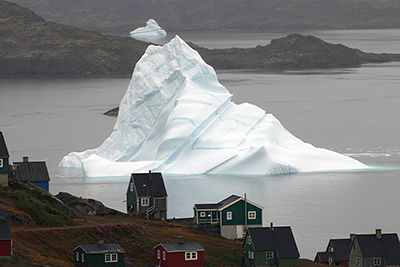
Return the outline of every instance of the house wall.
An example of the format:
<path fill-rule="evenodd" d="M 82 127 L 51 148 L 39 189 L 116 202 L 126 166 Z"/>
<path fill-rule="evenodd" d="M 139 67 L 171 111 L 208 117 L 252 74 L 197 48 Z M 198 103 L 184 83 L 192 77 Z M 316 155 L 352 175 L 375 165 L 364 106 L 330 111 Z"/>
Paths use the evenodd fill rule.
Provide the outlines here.
<path fill-rule="evenodd" d="M 127 203 L 127 212 L 130 213 L 134 214 L 137 213 L 137 197 L 136 192 L 134 187 L 133 186 L 133 191 L 130 190 L 132 181 L 132 179 L 128 185 L 127 194 L 126 193 Z"/>
<path fill-rule="evenodd" d="M 8 174 L 0 174 L 0 186 L 5 187 L 9 186 L 8 185 Z"/>
<path fill-rule="evenodd" d="M 165 198 L 155 198 L 153 199 L 154 203 L 155 211 L 153 218 L 154 216 L 154 219 L 159 219 L 163 220 L 167 219 L 167 199 Z"/>
<path fill-rule="evenodd" d="M 351 246 L 349 258 L 349 267 L 359 267 L 363 266 L 362 254 L 360 248 L 359 248 L 357 240 L 356 239 L 352 242 Z"/>
<path fill-rule="evenodd" d="M 195 223 L 198 224 L 215 224 L 213 223 L 219 224 L 220 214 L 220 212 L 219 211 L 200 211 L 194 210 L 195 216 Z M 201 215 L 202 212 L 206 213 L 205 214 L 205 216 L 203 218 Z"/>
<path fill-rule="evenodd" d="M 112 263 L 105 263 L 105 254 L 85 254 L 83 250 L 79 247 L 78 249 L 74 251 L 74 256 L 75 266 L 78 267 L 125 267 L 126 265 L 125 261 L 125 257 L 123 253 L 119 253 L 118 256 L 118 262 Z M 80 252 L 79 253 L 79 261 L 76 261 L 76 251 Z M 85 258 L 84 262 L 81 261 L 82 257 L 82 252 L 85 256 Z"/>
<path fill-rule="evenodd" d="M 0 174 L 7 174 L 8 176 L 9 170 L 9 159 L 7 158 L 1 158 L 3 161 L 2 167 L 0 167 Z"/>
<path fill-rule="evenodd" d="M 33 184 L 42 189 L 48 192 L 49 190 L 49 183 L 47 182 L 41 181 L 43 182 L 33 182 Z"/>
<path fill-rule="evenodd" d="M 154 263 L 156 266 L 165 267 L 203 267 L 204 265 L 204 258 L 205 254 L 204 251 L 199 251 L 198 254 L 198 258 L 197 260 L 187 261 L 185 259 L 185 252 L 179 252 L 167 253 L 162 246 L 157 246 L 154 250 Z M 160 254 L 161 256 L 159 261 L 157 258 L 157 250 L 160 250 Z M 163 260 L 162 255 L 163 251 L 166 252 L 166 260 Z"/>
<path fill-rule="evenodd" d="M 12 240 L 0 240 L 0 257 L 4 257 L 11 256 L 12 254 Z"/>
<path fill-rule="evenodd" d="M 245 216 L 247 217 L 247 214 L 245 215 L 245 202 L 246 201 L 242 200 L 226 208 L 222 211 L 222 225 L 245 225 Z M 256 213 L 256 219 L 248 219 L 247 222 L 248 225 L 262 225 L 262 209 L 259 208 L 247 202 L 247 211 L 255 211 Z M 232 220 L 228 220 L 227 217 L 227 212 L 232 212 Z"/>

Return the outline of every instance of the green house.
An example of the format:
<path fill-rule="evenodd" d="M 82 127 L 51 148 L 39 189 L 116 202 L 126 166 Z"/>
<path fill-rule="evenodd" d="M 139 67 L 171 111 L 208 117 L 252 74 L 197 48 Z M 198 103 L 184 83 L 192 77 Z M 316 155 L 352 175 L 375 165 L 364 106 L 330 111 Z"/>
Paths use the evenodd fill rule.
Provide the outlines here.
<path fill-rule="evenodd" d="M 94 244 L 80 245 L 74 249 L 74 256 L 75 266 L 78 267 L 126 267 L 125 258 L 125 252 L 119 244 L 111 243 L 100 243 L 98 244 Z"/>
<path fill-rule="evenodd" d="M 249 228 L 243 241 L 243 246 L 242 244 L 244 261 L 246 267 L 265 267 L 269 266 L 284 267 L 294 267 L 300 255 L 290 226 L 286 226 L 276 227 L 271 224 L 271 227 Z"/>
<path fill-rule="evenodd" d="M 6 187 L 7 186 L 8 186 L 9 166 L 9 154 L 4 137 L 1 131 L 0 133 L 0 186 Z"/>
<path fill-rule="evenodd" d="M 197 229 L 218 232 L 223 237 L 229 239 L 242 239 L 245 233 L 245 229 L 253 227 L 262 227 L 262 215 L 263 207 L 245 198 L 236 195 L 232 195 L 217 203 L 197 204 L 194 205 L 194 223 Z"/>

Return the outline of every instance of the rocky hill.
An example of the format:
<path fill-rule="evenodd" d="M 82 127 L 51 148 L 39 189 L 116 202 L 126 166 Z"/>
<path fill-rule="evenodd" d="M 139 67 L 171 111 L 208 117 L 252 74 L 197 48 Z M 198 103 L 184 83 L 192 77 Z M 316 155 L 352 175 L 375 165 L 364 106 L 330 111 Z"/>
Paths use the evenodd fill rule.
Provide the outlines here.
<path fill-rule="evenodd" d="M 47 21 L 30 10 L 9 2 L 0 0 L 0 75 L 130 75 L 136 63 L 143 54 L 148 44 L 127 38 L 101 34 L 97 32 L 84 31 L 76 28 Z M 217 69 L 290 69 L 313 68 L 356 67 L 364 63 L 393 61 L 400 60 L 400 55 L 394 54 L 378 54 L 366 53 L 340 45 L 327 43 L 322 40 L 312 36 L 305 36 L 298 34 L 293 34 L 272 41 L 269 45 L 246 49 L 205 49 L 192 44 L 199 52 L 207 62 Z"/>
<path fill-rule="evenodd" d="M 105 35 L 95 32 L 82 31 L 72 27 L 46 21 L 28 9 L 6 1 L 0 1 L 0 74 L 4 75 L 11 74 L 75 74 L 79 75 L 92 74 L 123 74 L 130 73 L 136 61 L 141 57 L 147 45 L 132 39 Z"/>
<path fill-rule="evenodd" d="M 280 29 L 287 29 L 292 31 L 298 29 L 344 29 L 367 28 L 400 28 L 400 1 L 396 0 L 262 0 L 170 0 L 166 1 L 160 0 L 68 0 L 42 0 L 38 1 L 26 0 L 12 0 L 12 1 L 28 7 L 50 20 L 86 29 L 95 30 L 115 34 L 122 34 L 127 35 L 129 31 L 144 24 L 150 18 L 154 18 L 166 29 L 170 31 L 195 30 L 237 30 L 246 31 Z"/>

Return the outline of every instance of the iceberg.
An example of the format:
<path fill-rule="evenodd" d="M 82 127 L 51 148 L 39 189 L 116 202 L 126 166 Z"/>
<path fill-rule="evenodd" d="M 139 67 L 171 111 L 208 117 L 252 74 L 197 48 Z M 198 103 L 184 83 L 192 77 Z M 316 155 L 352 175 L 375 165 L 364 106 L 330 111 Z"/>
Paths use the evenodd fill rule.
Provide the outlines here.
<path fill-rule="evenodd" d="M 344 155 L 325 149 L 315 147 L 298 139 L 282 126 L 278 119 L 256 106 L 248 103 L 236 104 L 231 100 L 232 96 L 229 92 L 218 80 L 215 70 L 204 62 L 200 55 L 177 36 L 163 46 L 150 45 L 141 59 L 137 62 L 127 91 L 120 104 L 119 114 L 111 135 L 97 148 L 79 152 L 73 152 L 65 156 L 59 166 L 81 168 L 86 176 L 92 177 L 103 176 L 126 176 L 133 172 L 161 171 L 166 174 L 181 175 L 203 174 L 274 175 L 305 172 L 340 171 L 368 168 L 363 163 Z"/>
<path fill-rule="evenodd" d="M 154 19 L 150 19 L 146 22 L 146 26 L 138 28 L 133 31 L 130 32 L 130 36 L 135 39 L 140 41 L 149 42 L 154 42 L 158 41 L 163 38 L 167 35 L 166 31 L 162 29 Z"/>

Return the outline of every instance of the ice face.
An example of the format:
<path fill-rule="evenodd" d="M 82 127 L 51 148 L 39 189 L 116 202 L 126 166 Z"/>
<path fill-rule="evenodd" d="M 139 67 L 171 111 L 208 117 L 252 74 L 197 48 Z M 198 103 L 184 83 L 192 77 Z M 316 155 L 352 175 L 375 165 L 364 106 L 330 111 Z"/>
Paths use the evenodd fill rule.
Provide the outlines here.
<path fill-rule="evenodd" d="M 130 36 L 135 39 L 142 41 L 149 42 L 155 42 L 163 38 L 167 35 L 166 31 L 162 29 L 154 19 L 150 19 L 146 22 L 146 26 L 138 28 L 133 31 L 130 32 Z"/>
<path fill-rule="evenodd" d="M 315 147 L 300 140 L 287 131 L 275 117 L 256 106 L 246 103 L 238 105 L 231 101 L 231 95 L 219 81 L 213 68 L 205 63 L 198 53 L 177 36 L 164 46 L 149 46 L 143 56 L 136 65 L 127 91 L 120 104 L 119 116 L 111 134 L 100 147 L 82 152 L 73 152 L 64 157 L 60 165 L 64 167 L 82 168 L 87 176 L 126 176 L 133 172 L 146 172 L 150 169 L 168 174 L 246 174 L 250 175 L 271 174 L 286 174 L 298 172 L 308 172 L 363 169 L 365 165 L 351 158 L 332 151 Z"/>

